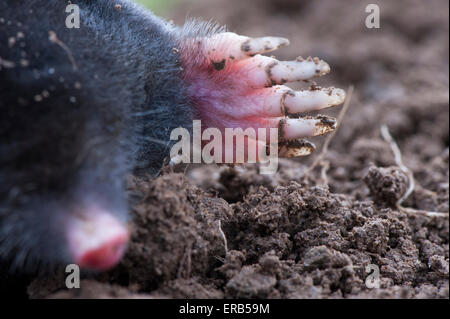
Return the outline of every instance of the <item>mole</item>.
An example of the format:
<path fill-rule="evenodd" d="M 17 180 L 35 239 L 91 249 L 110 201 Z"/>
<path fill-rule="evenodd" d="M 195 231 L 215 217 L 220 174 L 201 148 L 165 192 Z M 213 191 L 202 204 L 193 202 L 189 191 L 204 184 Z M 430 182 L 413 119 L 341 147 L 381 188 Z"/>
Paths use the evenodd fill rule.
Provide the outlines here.
<path fill-rule="evenodd" d="M 275 37 L 252 38 L 235 34 L 213 23 L 192 18 L 180 27 L 162 19 L 132 1 L 78 0 L 80 26 L 76 28 L 66 26 L 68 1 L 48 0 L 24 1 L 6 0 L 0 2 L 0 262 L 25 272 L 52 266 L 76 263 L 83 269 L 101 271 L 114 267 L 123 257 L 130 235 L 128 210 L 130 205 L 125 185 L 128 174 L 156 175 L 166 161 L 171 147 L 170 132 L 177 127 L 192 128 L 193 120 L 202 120 L 202 128 L 280 128 L 280 157 L 308 152 L 293 152 L 291 148 L 314 148 L 302 138 L 326 133 L 334 129 L 335 121 L 323 128 L 323 118 L 305 117 L 288 115 L 318 110 L 342 103 L 346 93 L 339 89 L 292 90 L 282 83 L 312 79 L 330 72 L 329 64 L 321 60 L 278 61 L 262 54 L 290 44 L 287 39 Z"/>

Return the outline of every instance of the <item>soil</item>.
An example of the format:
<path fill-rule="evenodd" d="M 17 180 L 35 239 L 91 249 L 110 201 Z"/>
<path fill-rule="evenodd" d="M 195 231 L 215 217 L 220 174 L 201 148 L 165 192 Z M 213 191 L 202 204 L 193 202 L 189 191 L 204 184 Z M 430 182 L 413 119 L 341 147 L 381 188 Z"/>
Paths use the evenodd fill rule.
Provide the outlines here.
<path fill-rule="evenodd" d="M 306 158 L 281 160 L 276 175 L 260 175 L 255 165 L 233 167 L 215 166 L 196 166 L 177 173 L 168 169 L 156 179 L 130 178 L 129 192 L 134 201 L 131 244 L 120 266 L 104 275 L 84 274 L 80 289 L 67 290 L 62 287 L 63 279 L 35 278 L 26 289 L 30 298 L 364 298 L 449 298 L 449 91 L 448 0 L 377 1 L 381 9 L 381 29 L 367 29 L 364 24 L 366 0 L 331 1 L 263 0 L 256 5 L 250 0 L 199 0 L 182 3 L 171 14 L 176 23 L 182 23 L 186 15 L 215 19 L 235 32 L 251 36 L 276 35 L 290 38 L 291 45 L 278 51 L 277 59 L 292 59 L 299 55 L 321 57 L 332 66 L 331 74 L 318 81 L 321 86 L 355 87 L 350 106 L 321 164 L 306 176 L 307 170 L 320 152 L 324 137 L 315 139 L 316 153 Z M 380 125 L 386 125 L 401 150 L 403 161 L 415 178 L 415 188 L 402 205 L 416 211 L 399 209 L 396 204 L 408 188 L 409 179 L 396 162 L 390 146 L 380 135 Z M 378 266 L 380 273 L 380 288 L 369 289 L 366 285 L 366 268 L 370 263 Z M 336 116 L 341 108 L 321 112 Z M 306 87 L 310 84 L 294 84 L 294 88 Z M 431 216 L 428 212 L 440 212 L 445 214 Z"/>

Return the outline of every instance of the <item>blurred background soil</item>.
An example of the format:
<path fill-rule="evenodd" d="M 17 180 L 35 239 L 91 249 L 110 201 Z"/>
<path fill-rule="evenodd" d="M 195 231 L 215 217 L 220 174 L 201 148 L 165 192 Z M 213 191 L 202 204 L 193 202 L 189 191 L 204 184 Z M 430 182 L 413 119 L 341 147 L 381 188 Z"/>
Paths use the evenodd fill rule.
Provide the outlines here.
<path fill-rule="evenodd" d="M 348 111 L 321 164 L 306 179 L 304 173 L 320 152 L 324 137 L 313 139 L 318 148 L 311 157 L 281 161 L 276 175 L 260 175 L 254 165 L 235 167 L 204 166 L 190 167 L 180 173 L 167 171 L 154 180 L 130 179 L 130 195 L 133 199 L 133 238 L 126 257 L 116 270 L 100 275 L 85 275 L 80 289 L 68 290 L 61 287 L 65 280 L 42 278 L 33 280 L 27 290 L 31 298 L 116 297 L 189 298 L 449 298 L 449 292 L 449 44 L 449 3 L 445 0 L 376 1 L 381 11 L 380 29 L 365 28 L 366 5 L 374 1 L 348 0 L 343 1 L 259 0 L 190 0 L 192 1 L 146 2 L 159 13 L 181 25 L 187 16 L 198 17 L 227 25 L 230 31 L 249 36 L 280 36 L 290 38 L 291 45 L 276 52 L 278 59 L 292 59 L 298 56 L 319 56 L 332 66 L 331 74 L 317 81 L 320 86 L 355 87 Z M 386 125 L 400 148 L 404 164 L 415 174 L 415 189 L 403 204 L 420 212 L 401 212 L 395 204 L 408 188 L 408 178 L 395 162 L 390 146 L 380 135 L 380 125 Z M 375 264 L 380 269 L 380 288 L 369 289 L 365 284 L 368 264 Z M 341 106 L 321 113 L 337 116 Z M 425 212 L 442 212 L 445 216 L 428 216 Z M 311 84 L 299 83 L 293 88 L 306 88 Z"/>

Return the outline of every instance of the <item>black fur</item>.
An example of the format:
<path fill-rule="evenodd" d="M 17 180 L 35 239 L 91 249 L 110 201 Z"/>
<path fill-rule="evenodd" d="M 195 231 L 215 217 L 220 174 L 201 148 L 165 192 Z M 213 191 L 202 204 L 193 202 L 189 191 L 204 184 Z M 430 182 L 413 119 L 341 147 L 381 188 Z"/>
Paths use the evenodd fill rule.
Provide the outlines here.
<path fill-rule="evenodd" d="M 186 36 L 200 36 L 217 31 L 206 23 L 191 22 L 183 28 L 176 28 L 130 1 L 88 0 L 74 1 L 81 9 L 81 28 L 68 30 L 65 25 L 67 1 L 56 0 L 30 1 L 5 0 L 0 2 L 0 259 L 12 261 L 14 266 L 23 269 L 38 265 L 70 262 L 59 223 L 71 206 L 93 200 L 116 213 L 124 221 L 128 211 L 124 185 L 125 175 L 133 170 L 156 174 L 168 154 L 170 130 L 179 126 L 188 127 L 192 125 L 191 110 L 184 94 L 185 86 L 181 80 L 179 54 L 174 48 Z M 49 39 L 49 32 L 57 36 Z M 121 5 L 120 11 L 115 5 Z"/>

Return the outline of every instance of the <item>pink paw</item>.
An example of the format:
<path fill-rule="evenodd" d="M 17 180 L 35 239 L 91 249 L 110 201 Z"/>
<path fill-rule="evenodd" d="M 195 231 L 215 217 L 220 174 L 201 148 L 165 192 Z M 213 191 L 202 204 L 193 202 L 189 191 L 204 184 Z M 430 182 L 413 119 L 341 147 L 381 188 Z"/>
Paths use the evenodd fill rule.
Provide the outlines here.
<path fill-rule="evenodd" d="M 341 104 L 345 98 L 345 91 L 334 88 L 323 88 L 295 91 L 282 84 L 295 81 L 306 80 L 324 75 L 330 72 L 329 64 L 317 58 L 299 59 L 292 61 L 279 61 L 274 58 L 260 55 L 290 44 L 287 39 L 274 37 L 250 38 L 226 31 L 207 38 L 192 38 L 185 41 L 181 49 L 181 55 L 185 81 L 188 85 L 188 93 L 194 108 L 194 118 L 202 120 L 202 129 L 213 127 L 223 131 L 227 128 L 255 129 L 262 128 L 278 128 L 279 144 L 279 155 L 286 157 L 309 155 L 314 149 L 314 145 L 303 138 L 325 134 L 335 129 L 337 123 L 334 118 L 324 116 L 312 117 L 299 115 L 305 112 L 317 110 Z"/>

